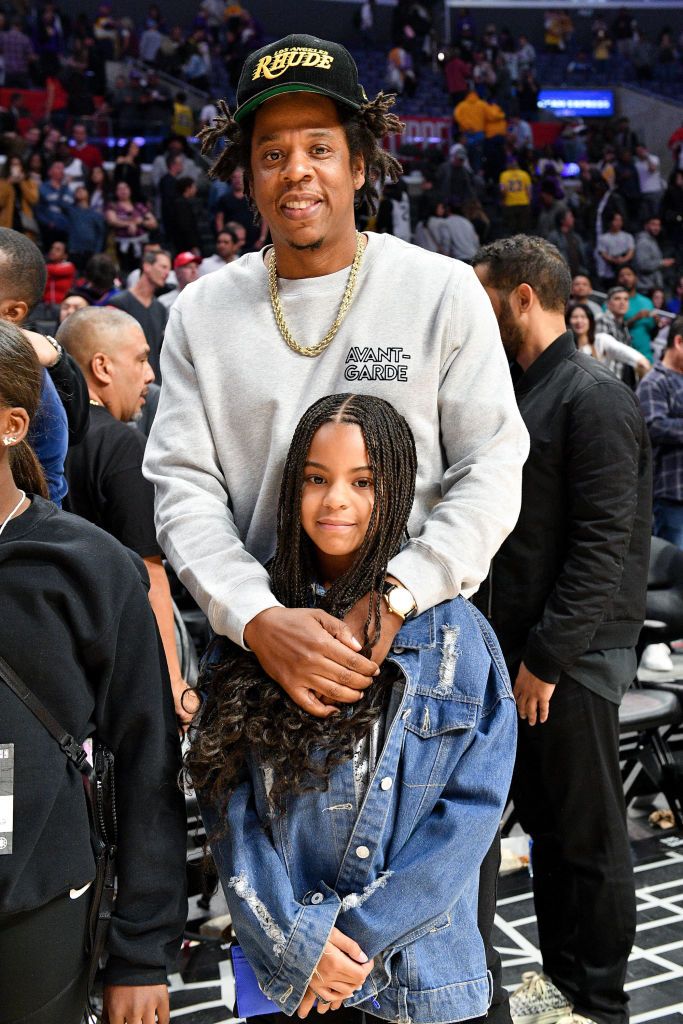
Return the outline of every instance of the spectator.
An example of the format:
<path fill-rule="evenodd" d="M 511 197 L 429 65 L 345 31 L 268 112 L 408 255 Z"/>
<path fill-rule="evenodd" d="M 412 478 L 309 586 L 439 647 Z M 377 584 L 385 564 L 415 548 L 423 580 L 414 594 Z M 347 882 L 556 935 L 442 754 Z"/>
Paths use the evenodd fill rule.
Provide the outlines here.
<path fill-rule="evenodd" d="M 175 153 L 170 153 L 167 158 L 167 173 L 159 180 L 158 191 L 162 224 L 167 238 L 171 236 L 176 199 L 178 198 L 178 182 L 182 176 L 184 162 L 181 154 Z"/>
<path fill-rule="evenodd" d="M 461 143 L 454 143 L 449 150 L 449 159 L 437 168 L 435 180 L 435 191 L 438 197 L 444 202 L 451 202 L 459 206 L 468 200 L 476 196 L 476 186 L 475 177 L 468 163 L 466 149 Z"/>
<path fill-rule="evenodd" d="M 107 207 L 111 201 L 112 187 L 110 179 L 108 174 L 104 167 L 97 166 L 92 169 L 89 176 L 87 185 L 90 199 L 89 198 L 91 208 L 104 217 Z"/>
<path fill-rule="evenodd" d="M 126 273 L 138 263 L 144 243 L 149 240 L 149 232 L 156 230 L 158 225 L 156 219 L 146 205 L 141 203 L 133 203 L 129 186 L 121 180 L 116 186 L 114 201 L 107 205 L 105 216 L 106 222 L 114 231 L 117 254 L 122 272 Z"/>
<path fill-rule="evenodd" d="M 508 138 L 512 147 L 519 157 L 525 158 L 529 152 L 533 149 L 533 136 L 531 125 L 517 114 L 512 114 L 508 119 Z"/>
<path fill-rule="evenodd" d="M 558 217 L 566 211 L 566 204 L 558 198 L 556 182 L 555 178 L 545 178 L 541 183 L 539 195 L 539 208 L 536 219 L 536 235 L 546 238 L 557 228 Z"/>
<path fill-rule="evenodd" d="M 69 292 L 64 298 L 60 306 L 58 323 L 60 324 L 69 316 L 81 309 L 88 307 L 90 304 L 86 296 L 78 292 Z"/>
<path fill-rule="evenodd" d="M 658 215 L 652 215 L 645 222 L 642 230 L 638 235 L 636 239 L 634 263 L 638 276 L 638 285 L 641 291 L 647 292 L 656 287 L 663 287 L 664 283 L 663 271 L 675 266 L 676 260 L 672 257 L 664 257 L 658 241 L 662 229 L 661 221 Z"/>
<path fill-rule="evenodd" d="M 69 224 L 67 216 L 67 209 L 74 204 L 73 193 L 65 181 L 65 169 L 63 160 L 55 159 L 48 169 L 47 179 L 39 186 L 39 200 L 35 210 L 37 220 L 40 225 L 43 243 L 47 248 L 55 241 L 67 242 Z"/>
<path fill-rule="evenodd" d="M 683 168 L 672 172 L 662 200 L 661 209 L 661 216 L 665 229 L 667 239 L 677 251 L 683 251 Z"/>
<path fill-rule="evenodd" d="M 677 315 L 683 314 L 683 275 L 679 275 L 676 282 L 675 291 L 674 295 L 666 304 L 666 310 Z"/>
<path fill-rule="evenodd" d="M 267 232 L 267 224 L 263 221 L 260 228 L 254 223 L 254 215 L 244 189 L 244 174 L 242 168 L 236 168 L 230 177 L 231 192 L 220 198 L 217 205 L 216 221 L 215 225 L 217 233 L 223 228 L 228 221 L 236 221 L 242 225 L 246 233 L 245 249 L 258 249 L 264 244 Z"/>
<path fill-rule="evenodd" d="M 73 157 L 79 159 L 84 166 L 90 171 L 97 166 L 101 166 L 103 161 L 101 150 L 94 144 L 88 140 L 86 129 L 82 123 L 78 123 L 73 126 L 72 133 L 74 142 L 69 146 L 69 150 Z"/>
<path fill-rule="evenodd" d="M 83 272 L 87 263 L 92 256 L 104 250 L 107 234 L 105 221 L 101 214 L 90 206 L 90 199 L 87 188 L 79 185 L 74 194 L 74 205 L 68 208 L 67 213 L 69 225 L 68 242 L 69 253 L 78 271 Z"/>
<path fill-rule="evenodd" d="M 540 89 L 532 69 L 528 67 L 521 75 L 519 87 L 517 92 L 519 108 L 519 113 L 524 119 L 532 121 L 536 119 L 538 97 Z"/>
<path fill-rule="evenodd" d="M 634 153 L 639 143 L 636 133 L 631 129 L 629 117 L 623 116 L 617 120 L 613 139 L 616 150 L 621 153 L 625 152 Z"/>
<path fill-rule="evenodd" d="M 639 173 L 633 159 L 633 154 L 631 150 L 621 150 L 616 167 L 616 187 L 625 203 L 630 225 L 635 225 L 639 223 L 639 219 L 641 204 L 641 195 Z"/>
<path fill-rule="evenodd" d="M 621 213 L 614 211 L 609 222 L 609 230 L 598 237 L 596 247 L 596 255 L 598 271 L 603 287 L 608 288 L 614 283 L 618 269 L 622 266 L 631 262 L 635 252 L 635 242 L 633 236 L 623 230 L 624 219 Z"/>
<path fill-rule="evenodd" d="M 656 48 L 649 38 L 645 31 L 639 31 L 638 37 L 633 46 L 631 52 L 631 60 L 636 72 L 636 81 L 641 82 L 651 80 L 656 60 Z"/>
<path fill-rule="evenodd" d="M 497 313 L 504 347 L 512 366 L 518 404 L 533 441 L 524 474 L 522 509 L 516 526 L 495 557 L 493 576 L 476 594 L 476 604 L 487 611 L 511 673 L 520 722 L 511 795 L 523 829 L 533 838 L 533 889 L 544 975 L 531 973 L 509 999 L 512 1018 L 558 1020 L 566 1013 L 571 1021 L 624 1021 L 628 999 L 624 986 L 628 956 L 635 936 L 635 891 L 619 759 L 619 705 L 638 668 L 635 649 L 644 616 L 649 558 L 651 505 L 650 454 L 646 428 L 634 396 L 599 363 L 578 352 L 563 317 L 570 289 L 570 276 L 557 250 L 544 240 L 524 236 L 492 243 L 475 257 L 475 269 Z"/>
<path fill-rule="evenodd" d="M 384 186 L 376 217 L 376 229 L 378 233 L 389 233 L 407 242 L 411 242 L 410 203 L 407 188 L 404 181 L 400 178 L 395 182 L 387 182 Z"/>
<path fill-rule="evenodd" d="M 20 19 L 14 19 L 9 31 L 0 32 L 0 55 L 4 61 L 5 76 L 4 83 L 5 87 L 27 89 L 31 87 L 30 68 L 36 57 L 30 39 L 23 33 Z"/>
<path fill-rule="evenodd" d="M 512 154 L 508 159 L 508 169 L 500 174 L 499 185 L 502 201 L 502 211 L 503 225 L 507 234 L 516 234 L 529 229 L 531 220 L 531 198 L 532 190 L 531 179 L 528 173 L 519 167 L 518 158 Z"/>
<path fill-rule="evenodd" d="M 633 346 L 651 362 L 653 357 L 651 343 L 652 333 L 656 325 L 652 316 L 653 304 L 651 300 L 637 291 L 637 276 L 633 269 L 629 266 L 620 267 L 617 277 L 617 284 L 627 289 L 629 301 L 625 319 L 626 325 L 630 333 Z"/>
<path fill-rule="evenodd" d="M 199 226 L 199 212 L 197 204 L 197 183 L 191 178 L 181 178 L 177 182 L 177 190 L 178 194 L 174 202 L 170 238 L 172 246 L 176 252 L 190 250 L 201 251 L 201 234 Z"/>
<path fill-rule="evenodd" d="M 72 288 L 76 273 L 76 267 L 68 258 L 66 244 L 62 241 L 54 241 L 47 254 L 46 264 L 47 268 L 47 277 L 43 300 L 47 303 L 59 305 L 65 296 Z"/>
<path fill-rule="evenodd" d="M 517 58 L 517 63 L 519 74 L 522 75 L 527 71 L 533 71 L 536 59 L 536 53 L 535 49 L 528 39 L 526 35 L 523 34 L 518 37 L 518 47 L 516 52 Z"/>
<path fill-rule="evenodd" d="M 180 90 L 175 96 L 173 107 L 173 115 L 171 125 L 171 132 L 186 139 L 194 134 L 194 116 L 191 108 L 187 103 L 187 94 Z"/>
<path fill-rule="evenodd" d="M 111 298 L 119 292 L 118 281 L 118 268 L 112 259 L 107 254 L 99 254 L 92 257 L 86 266 L 84 280 L 78 283 L 79 292 L 85 296 L 90 304 L 97 306 L 102 305 L 107 305 Z"/>
<path fill-rule="evenodd" d="M 457 46 L 445 65 L 444 71 L 447 89 L 451 103 L 455 106 L 466 97 L 468 89 L 468 81 L 471 74 L 471 64 L 463 60 L 461 51 Z"/>
<path fill-rule="evenodd" d="M 436 252 L 446 255 L 450 254 L 451 239 L 446 225 L 447 205 L 437 197 L 432 196 L 426 209 L 428 213 L 417 223 L 414 240 L 417 245 L 432 252 Z"/>
<path fill-rule="evenodd" d="M 156 21 L 149 17 L 146 22 L 145 30 L 141 34 L 139 42 L 139 56 L 142 61 L 151 64 L 155 64 L 157 60 L 157 56 L 162 42 L 163 36 L 159 29 Z"/>
<path fill-rule="evenodd" d="M 479 239 L 472 223 L 460 213 L 460 206 L 450 206 L 445 222 L 445 226 L 449 243 L 448 255 L 470 264 L 479 246 Z"/>
<path fill-rule="evenodd" d="M 497 103 L 490 101 L 485 104 L 484 143 L 484 162 L 486 178 L 490 181 L 499 182 L 500 176 L 505 169 L 506 162 L 505 149 L 505 143 L 507 131 L 507 123 L 504 111 Z"/>
<path fill-rule="evenodd" d="M 170 256 L 164 251 L 152 251 L 143 255 L 140 278 L 132 288 L 120 292 L 109 300 L 109 304 L 130 314 L 142 327 L 150 350 L 148 358 L 157 382 L 161 382 L 159 359 L 168 313 L 167 309 L 156 299 L 156 291 L 164 286 L 171 269 Z"/>
<path fill-rule="evenodd" d="M 486 103 L 482 100 L 474 89 L 470 89 L 465 99 L 456 105 L 453 116 L 459 130 L 464 133 L 468 156 L 472 167 L 475 172 L 480 169 L 483 157 L 483 149 L 487 111 Z"/>
<path fill-rule="evenodd" d="M 641 207 L 641 216 L 645 218 L 659 216 L 659 209 L 664 190 L 664 185 L 660 168 L 661 164 L 658 156 L 649 152 L 646 146 L 641 144 L 637 146 L 635 163 L 639 179 L 642 202 Z"/>
<path fill-rule="evenodd" d="M 632 345 L 632 339 L 626 323 L 626 318 L 629 302 L 629 293 L 625 286 L 615 285 L 609 289 L 606 302 L 606 309 L 601 311 L 596 318 L 595 327 L 596 333 L 605 333 L 626 345 Z"/>
<path fill-rule="evenodd" d="M 148 361 L 149 349 L 142 329 L 132 316 L 109 307 L 105 309 L 87 308 L 70 315 L 60 326 L 57 338 L 78 364 L 86 379 L 91 402 L 90 421 L 86 437 L 68 454 L 67 477 L 69 481 L 68 509 L 100 527 L 142 558 L 150 578 L 149 600 L 155 615 L 164 650 L 178 719 L 187 719 L 179 700 L 187 684 L 182 677 L 176 648 L 172 598 L 154 528 L 154 490 L 141 474 L 145 443 L 141 433 L 127 429 L 125 425 L 139 417 L 154 374 Z"/>
<path fill-rule="evenodd" d="M 665 352 L 662 358 L 640 384 L 637 393 L 647 425 L 653 449 L 654 473 L 654 534 L 683 549 L 683 318 L 679 314 L 670 325 Z"/>
<path fill-rule="evenodd" d="M 169 310 L 186 286 L 196 280 L 199 275 L 199 266 L 202 262 L 202 258 L 192 251 L 179 252 L 173 262 L 173 270 L 175 271 L 178 284 L 176 288 L 160 296 L 159 301 Z"/>
<path fill-rule="evenodd" d="M 233 227 L 226 227 L 218 232 L 216 240 L 216 252 L 211 256 L 203 259 L 199 268 L 199 276 L 204 276 L 222 268 L 236 259 L 238 255 L 239 244 L 238 235 Z"/>
<path fill-rule="evenodd" d="M 129 186 L 133 203 L 142 201 L 141 178 L 141 168 L 140 145 L 132 138 L 128 143 L 126 150 L 117 156 L 113 176 L 114 184 L 123 181 Z"/>
<path fill-rule="evenodd" d="M 593 292 L 591 280 L 586 274 L 578 274 L 573 277 L 572 281 L 570 299 L 574 302 L 586 305 L 590 310 L 595 318 L 599 316 L 602 312 L 602 308 L 597 302 L 592 299 Z"/>
<path fill-rule="evenodd" d="M 191 177 L 196 180 L 200 174 L 200 169 L 186 152 L 186 142 L 181 136 L 172 136 L 168 139 L 165 152 L 155 156 L 150 173 L 152 184 L 157 190 L 162 177 L 167 173 L 168 167 L 167 163 L 169 156 L 178 155 L 182 157 L 182 166 L 181 175 Z"/>
<path fill-rule="evenodd" d="M 634 348 L 619 341 L 608 334 L 595 331 L 595 318 L 590 308 L 585 303 L 570 303 L 567 312 L 567 324 L 573 331 L 578 349 L 595 358 L 606 366 L 619 378 L 623 378 L 623 367 L 628 366 L 635 372 L 637 377 L 642 377 L 651 368 L 651 363 Z"/>
<path fill-rule="evenodd" d="M 575 230 L 575 218 L 573 212 L 569 208 L 565 207 L 557 211 L 555 218 L 555 229 L 549 233 L 548 240 L 558 248 L 569 268 L 573 279 L 586 272 L 587 260 L 584 243 Z"/>
<path fill-rule="evenodd" d="M 35 210 L 39 197 L 39 185 L 26 175 L 24 164 L 19 156 L 9 156 L 5 163 L 0 180 L 0 227 L 11 228 L 24 234 L 33 241 L 37 241 L 40 229 L 35 216 Z"/>

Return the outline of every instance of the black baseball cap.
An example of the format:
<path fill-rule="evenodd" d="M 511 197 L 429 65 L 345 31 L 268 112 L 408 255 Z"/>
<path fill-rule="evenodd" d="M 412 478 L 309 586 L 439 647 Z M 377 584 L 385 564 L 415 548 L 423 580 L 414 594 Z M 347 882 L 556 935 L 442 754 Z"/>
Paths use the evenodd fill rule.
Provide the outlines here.
<path fill-rule="evenodd" d="M 325 95 L 353 109 L 359 109 L 368 99 L 358 80 L 358 69 L 349 51 L 339 44 L 304 34 L 292 34 L 251 53 L 245 60 L 237 88 L 237 108 L 233 116 L 238 123 L 251 114 L 265 101 L 276 95 L 288 92 L 306 91 Z"/>

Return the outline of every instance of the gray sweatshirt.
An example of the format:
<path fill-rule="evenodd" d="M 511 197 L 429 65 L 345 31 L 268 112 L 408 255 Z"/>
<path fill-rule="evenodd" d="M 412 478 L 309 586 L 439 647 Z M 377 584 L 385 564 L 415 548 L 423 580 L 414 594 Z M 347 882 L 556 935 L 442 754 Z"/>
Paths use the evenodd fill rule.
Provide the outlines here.
<path fill-rule="evenodd" d="M 520 508 L 522 469 L 530 445 L 517 407 L 492 305 L 470 267 L 387 235 L 370 234 L 350 310 L 329 348 L 317 358 L 303 357 L 286 346 L 274 322 L 262 254 L 250 254 L 185 287 L 170 312 L 161 358 L 164 383 L 158 410 L 147 446 L 144 473 L 156 486 L 156 518 L 159 541 L 172 566 L 209 618 L 215 631 L 242 644 L 244 626 L 261 611 L 277 605 L 264 564 L 274 552 L 278 495 L 283 465 L 295 427 L 303 412 L 319 397 L 342 392 L 372 393 L 392 403 L 408 420 L 415 435 L 418 457 L 416 496 L 409 525 L 411 540 L 390 563 L 390 571 L 414 594 L 420 612 L 460 593 L 470 596 L 486 576 L 491 559 L 516 522 Z M 284 314 L 293 336 L 304 346 L 320 341 L 334 320 L 349 273 L 348 268 L 327 276 L 278 282 Z"/>

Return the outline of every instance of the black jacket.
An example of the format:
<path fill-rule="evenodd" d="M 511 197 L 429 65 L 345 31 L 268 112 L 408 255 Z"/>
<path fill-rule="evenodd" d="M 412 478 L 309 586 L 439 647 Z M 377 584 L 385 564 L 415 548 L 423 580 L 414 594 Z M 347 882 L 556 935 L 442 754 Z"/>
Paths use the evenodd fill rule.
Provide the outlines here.
<path fill-rule="evenodd" d="M 8 523 L 0 539 L 0 652 L 59 722 L 80 741 L 95 733 L 114 751 L 119 838 L 117 862 L 119 889 L 108 941 L 109 957 L 106 980 L 115 984 L 161 984 L 177 954 L 186 916 L 185 879 L 186 832 L 184 802 L 177 783 L 180 753 L 170 686 L 144 581 L 144 565 L 106 533 L 34 495 L 30 509 Z M 13 854 L 0 857 L 0 928 L 2 916 L 38 907 L 72 888 L 80 888 L 95 876 L 82 778 L 49 734 L 4 683 L 0 682 L 0 743 L 15 744 Z"/>
<path fill-rule="evenodd" d="M 530 455 L 523 472 L 522 506 L 519 521 L 493 561 L 489 577 L 474 600 L 493 623 L 509 666 L 515 666 L 522 658 L 530 672 L 553 684 L 586 651 L 631 647 L 636 643 L 644 619 L 651 527 L 651 454 L 645 423 L 633 393 L 595 359 L 577 351 L 571 331 L 560 336 L 523 374 L 520 370 L 515 383 L 517 402 L 531 439 Z"/>

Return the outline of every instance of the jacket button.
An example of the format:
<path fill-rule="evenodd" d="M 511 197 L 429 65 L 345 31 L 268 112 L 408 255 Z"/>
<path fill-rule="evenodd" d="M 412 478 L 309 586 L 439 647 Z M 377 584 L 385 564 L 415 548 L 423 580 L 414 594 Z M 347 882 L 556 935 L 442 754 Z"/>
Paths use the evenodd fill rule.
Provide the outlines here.
<path fill-rule="evenodd" d="M 366 859 L 369 857 L 370 853 L 369 849 L 366 846 L 362 845 L 356 849 L 356 854 L 359 859 Z"/>
<path fill-rule="evenodd" d="M 311 903 L 315 905 L 321 904 L 324 900 L 324 897 L 322 893 L 317 892 L 312 895 L 311 899 Z"/>
<path fill-rule="evenodd" d="M 405 648 L 401 646 L 394 646 L 393 648 L 393 652 L 397 654 L 399 654 L 404 653 Z"/>
<path fill-rule="evenodd" d="M 380 786 L 381 790 L 386 791 L 390 790 L 392 786 L 393 782 L 390 777 L 385 777 L 380 781 Z"/>

